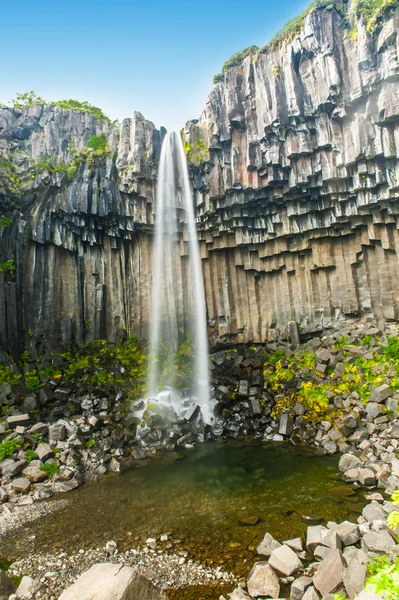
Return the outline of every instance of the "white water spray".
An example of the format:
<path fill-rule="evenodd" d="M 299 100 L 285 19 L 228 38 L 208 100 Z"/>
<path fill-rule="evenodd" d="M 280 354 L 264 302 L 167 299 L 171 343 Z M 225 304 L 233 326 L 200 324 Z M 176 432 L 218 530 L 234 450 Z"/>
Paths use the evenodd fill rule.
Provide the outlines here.
<path fill-rule="evenodd" d="M 173 132 L 166 135 L 163 142 L 159 166 L 155 216 L 155 234 L 153 260 L 151 325 L 148 390 L 149 397 L 163 403 L 167 397 L 169 402 L 179 415 L 192 401 L 199 405 L 204 422 L 210 422 L 212 415 L 209 393 L 208 350 L 205 301 L 199 248 L 195 222 L 195 217 L 185 153 L 181 137 L 178 133 Z M 188 335 L 193 348 L 191 385 L 185 393 L 189 396 L 184 398 L 181 392 L 173 391 L 173 380 L 170 375 L 173 371 L 173 364 L 160 366 L 159 355 L 161 346 L 173 362 L 181 345 Z"/>

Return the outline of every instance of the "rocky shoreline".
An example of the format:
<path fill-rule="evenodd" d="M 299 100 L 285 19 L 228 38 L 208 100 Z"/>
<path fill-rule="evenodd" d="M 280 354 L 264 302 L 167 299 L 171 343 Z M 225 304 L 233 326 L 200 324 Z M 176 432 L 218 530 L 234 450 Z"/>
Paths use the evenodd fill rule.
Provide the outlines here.
<path fill-rule="evenodd" d="M 23 508 L 29 514 L 33 503 L 74 489 L 88 479 L 136 465 L 157 452 L 177 449 L 203 440 L 252 436 L 267 440 L 289 440 L 295 444 L 309 444 L 320 454 L 343 453 L 338 464 L 343 479 L 353 486 L 380 490 L 390 495 L 399 485 L 399 426 L 398 411 L 399 389 L 395 365 L 397 327 L 392 325 L 383 332 L 371 323 L 354 323 L 343 330 L 322 338 L 313 338 L 301 345 L 298 327 L 290 323 L 290 341 L 269 343 L 265 346 L 244 346 L 216 352 L 210 357 L 216 418 L 212 426 L 204 425 L 194 405 L 179 422 L 165 423 L 153 412 L 142 426 L 138 438 L 134 413 L 141 401 L 119 395 L 115 403 L 101 391 L 77 396 L 78 389 L 66 388 L 67 381 L 47 381 L 45 390 L 29 395 L 14 390 L 7 382 L 0 387 L 1 403 L 10 407 L 9 414 L 0 426 L 1 444 L 14 450 L 0 461 L 0 522 L 19 525 L 23 520 Z M 378 492 L 358 519 L 358 523 L 309 527 L 306 547 L 297 539 L 294 545 L 286 542 L 279 551 L 293 560 L 292 552 L 297 553 L 297 560 L 306 561 L 288 574 L 275 566 L 279 563 L 256 566 L 248 581 L 259 576 L 258 571 L 275 567 L 283 585 L 292 584 L 293 574 L 311 578 L 291 586 L 291 600 L 313 600 L 320 597 L 334 598 L 317 586 L 316 566 L 321 570 L 324 560 L 334 561 L 334 572 L 339 573 L 332 589 L 353 598 L 366 576 L 365 565 L 371 556 L 398 552 L 395 533 L 387 527 L 386 518 L 394 506 Z M 54 564 L 56 585 L 51 593 L 40 591 L 34 598 L 50 599 L 84 570 L 68 570 L 69 578 L 59 578 L 65 570 L 63 561 L 71 558 L 59 556 Z M 38 566 L 55 559 L 34 556 L 12 566 L 12 574 L 31 574 L 40 581 L 43 577 Z M 220 581 L 219 575 L 187 562 L 188 582 Z M 159 555 L 155 548 L 146 548 L 144 552 L 133 549 L 117 560 L 141 559 Z M 91 559 L 83 562 L 85 567 L 108 558 L 106 549 L 85 552 Z M 353 565 L 358 576 L 356 583 L 347 583 L 346 572 L 352 572 Z M 49 412 L 42 396 L 52 391 L 53 402 Z M 161 555 L 167 564 L 175 565 L 175 557 L 166 553 Z M 248 598 L 240 587 L 232 599 Z M 183 580 L 165 578 L 158 582 L 162 585 Z M 34 413 L 24 412 L 24 408 L 35 404 Z M 47 507 L 56 506 L 56 502 L 36 504 Z M 258 597 L 248 583 L 250 596 Z M 6 535 L 10 529 L 1 527 L 1 533 Z M 221 576 L 231 582 L 231 573 Z M 352 537 L 347 538 L 346 529 L 351 529 Z"/>

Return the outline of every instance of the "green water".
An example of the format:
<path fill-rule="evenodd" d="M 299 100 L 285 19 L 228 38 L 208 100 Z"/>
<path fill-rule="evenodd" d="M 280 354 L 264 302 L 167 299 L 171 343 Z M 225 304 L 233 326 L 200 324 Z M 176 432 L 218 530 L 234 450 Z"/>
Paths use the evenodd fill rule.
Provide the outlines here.
<path fill-rule="evenodd" d="M 195 449 L 183 451 L 179 454 L 161 454 L 150 460 L 141 468 L 135 468 L 120 474 L 102 478 L 68 494 L 68 506 L 23 528 L 0 540 L 0 555 L 12 559 L 38 552 L 75 551 L 79 549 L 102 546 L 110 539 L 116 540 L 121 551 L 142 543 L 147 539 L 167 532 L 170 536 L 170 552 L 186 550 L 191 557 L 209 565 L 221 565 L 239 575 L 246 575 L 256 556 L 256 547 L 267 531 L 280 540 L 305 534 L 307 525 L 301 520 L 301 515 L 314 515 L 324 522 L 330 520 L 339 521 L 356 518 L 364 505 L 363 497 L 338 479 L 337 457 L 318 457 L 307 450 L 281 443 L 275 444 L 258 442 L 230 443 L 199 444 Z M 249 517 L 258 517 L 259 521 L 255 526 L 246 526 L 239 522 Z"/>

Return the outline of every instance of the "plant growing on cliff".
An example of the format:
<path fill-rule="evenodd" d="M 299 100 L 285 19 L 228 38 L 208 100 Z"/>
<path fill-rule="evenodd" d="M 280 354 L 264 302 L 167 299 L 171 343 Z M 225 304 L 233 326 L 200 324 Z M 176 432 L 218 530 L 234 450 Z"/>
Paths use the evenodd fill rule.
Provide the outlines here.
<path fill-rule="evenodd" d="M 51 478 L 58 472 L 59 468 L 59 464 L 56 462 L 50 462 L 52 463 L 47 463 L 41 466 L 40 470 L 46 473 L 49 478 Z"/>
<path fill-rule="evenodd" d="M 22 108 L 31 106 L 36 105 L 45 105 L 47 104 L 45 100 L 39 96 L 32 90 L 30 92 L 20 93 L 16 93 L 15 99 L 12 99 L 11 102 L 13 108 Z"/>
<path fill-rule="evenodd" d="M 86 101 L 80 101 L 73 99 L 57 100 L 59 101 L 48 102 L 39 96 L 32 90 L 31 91 L 22 93 L 16 93 L 16 97 L 10 101 L 13 107 L 14 108 L 21 109 L 25 107 L 29 107 L 34 105 L 51 106 L 57 106 L 66 110 L 76 110 L 82 112 L 87 112 L 91 114 L 97 119 L 112 123 L 110 119 L 100 108 L 93 105 Z M 113 124 L 118 124 L 115 121 Z"/>
<path fill-rule="evenodd" d="M 378 28 L 382 20 L 385 18 L 399 6 L 397 0 L 357 0 L 354 7 L 356 17 L 363 20 L 366 26 L 367 31 L 373 34 Z"/>
<path fill-rule="evenodd" d="M 0 272 L 8 272 L 12 273 L 14 272 L 16 267 L 15 266 L 13 259 L 11 259 L 9 260 L 4 262 L 0 262 Z"/>

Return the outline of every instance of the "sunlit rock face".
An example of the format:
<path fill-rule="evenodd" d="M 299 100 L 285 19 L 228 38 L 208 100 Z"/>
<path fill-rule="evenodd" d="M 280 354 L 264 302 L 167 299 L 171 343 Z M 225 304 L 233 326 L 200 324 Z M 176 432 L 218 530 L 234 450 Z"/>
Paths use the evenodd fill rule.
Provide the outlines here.
<path fill-rule="evenodd" d="M 208 332 L 213 342 L 263 341 L 285 336 L 287 322 L 294 319 L 304 332 L 342 326 L 342 321 L 363 316 L 387 320 L 399 319 L 398 217 L 399 205 L 399 11 L 387 21 L 374 40 L 359 23 L 357 41 L 342 34 L 341 17 L 334 11 L 317 11 L 308 17 L 303 31 L 295 40 L 275 51 L 248 58 L 226 72 L 225 81 L 216 85 L 198 122 L 188 123 L 184 131 L 197 165 L 191 167 L 207 304 Z M 38 352 L 101 338 L 117 342 L 123 329 L 147 339 L 150 316 L 151 253 L 156 173 L 164 130 L 158 130 L 137 112 L 118 127 L 94 118 L 91 114 L 51 107 L 32 106 L 21 111 L 0 107 L 0 160 L 10 159 L 21 181 L 14 192 L 6 187 L 1 174 L 5 164 L 0 164 L 0 213 L 14 216 L 14 222 L 0 233 L 0 260 L 15 259 L 15 273 L 0 272 L 0 345 L 16 355 L 27 345 Z M 90 137 L 105 134 L 110 154 L 81 161 L 72 179 L 62 172 L 34 168 L 46 154 L 55 164 L 70 163 L 72 154 L 84 150 Z M 182 236 L 181 251 L 184 256 L 187 244 Z"/>
<path fill-rule="evenodd" d="M 208 312 L 214 339 L 226 341 L 262 340 L 285 334 L 286 322 L 293 318 L 305 332 L 337 325 L 345 319 L 369 315 L 382 320 L 398 319 L 398 231 L 397 222 L 399 191 L 399 11 L 386 23 L 375 41 L 359 23 L 357 41 L 343 35 L 340 16 L 335 11 L 314 13 L 308 17 L 303 33 L 291 43 L 274 52 L 246 58 L 241 64 L 228 70 L 224 81 L 216 85 L 198 122 L 187 123 L 186 136 L 194 149 L 200 134 L 209 150 L 210 160 L 202 165 L 195 179 Z"/>

